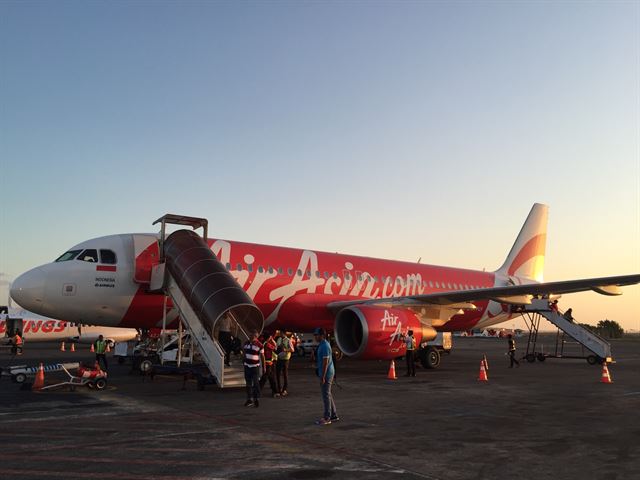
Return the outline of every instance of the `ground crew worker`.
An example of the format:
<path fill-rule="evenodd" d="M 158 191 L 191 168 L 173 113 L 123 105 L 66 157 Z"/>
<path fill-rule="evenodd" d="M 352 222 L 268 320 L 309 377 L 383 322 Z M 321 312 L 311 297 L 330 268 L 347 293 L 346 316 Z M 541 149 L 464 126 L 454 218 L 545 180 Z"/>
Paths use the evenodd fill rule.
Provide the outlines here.
<path fill-rule="evenodd" d="M 277 388 L 281 396 L 288 396 L 288 371 L 292 350 L 292 346 L 290 338 L 291 333 L 287 332 L 288 336 L 281 332 L 281 336 L 276 340 L 278 353 L 278 357 L 276 365 Z"/>
<path fill-rule="evenodd" d="M 316 421 L 316 425 L 327 425 L 339 421 L 334 400 L 332 394 L 332 386 L 335 372 L 333 362 L 331 346 L 326 339 L 326 331 L 322 328 L 316 328 L 313 335 L 318 343 L 316 354 L 317 362 L 316 372 L 320 379 L 321 388 L 323 403 L 323 417 Z"/>
<path fill-rule="evenodd" d="M 107 347 L 107 341 L 105 341 L 103 335 L 99 335 L 99 336 L 94 345 L 96 359 L 96 363 L 100 366 L 101 361 L 104 366 L 104 371 L 108 371 L 108 366 L 105 352 Z"/>
<path fill-rule="evenodd" d="M 252 331 L 250 335 L 250 339 L 243 345 L 244 368 L 246 387 L 247 399 L 244 405 L 248 407 L 259 407 L 260 389 L 260 369 L 264 362 L 264 351 L 262 343 L 258 339 L 258 331 Z"/>
<path fill-rule="evenodd" d="M 508 342 L 510 362 L 510 367 L 508 368 L 513 368 L 514 363 L 519 367 L 520 365 L 518 361 L 517 361 L 515 357 L 516 351 L 516 346 L 515 341 L 512 336 L 512 334 L 508 334 Z"/>
<path fill-rule="evenodd" d="M 23 341 L 20 330 L 16 329 L 12 339 L 13 346 L 12 347 L 12 354 L 15 355 L 22 355 L 23 353 Z"/>
<path fill-rule="evenodd" d="M 404 341 L 406 346 L 406 354 L 405 356 L 406 360 L 407 372 L 405 376 L 409 376 L 416 377 L 415 362 L 416 339 L 413 335 L 413 331 L 410 329 L 404 337 Z"/>
<path fill-rule="evenodd" d="M 277 344 L 271 333 L 264 333 L 264 348 L 265 370 L 260 380 L 260 388 L 263 389 L 265 384 L 268 379 L 273 398 L 281 397 L 278 391 L 275 378 L 275 371 L 277 359 L 276 348 L 277 350 Z"/>

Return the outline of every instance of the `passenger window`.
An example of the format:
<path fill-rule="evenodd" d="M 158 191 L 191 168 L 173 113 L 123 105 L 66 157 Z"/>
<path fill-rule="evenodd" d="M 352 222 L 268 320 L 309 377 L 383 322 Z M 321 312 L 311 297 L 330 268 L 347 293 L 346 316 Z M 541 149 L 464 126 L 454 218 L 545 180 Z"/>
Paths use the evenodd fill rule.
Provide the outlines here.
<path fill-rule="evenodd" d="M 253 270 L 253 266 L 252 264 L 248 264 L 247 266 L 247 270 L 248 272 L 252 272 Z"/>
<path fill-rule="evenodd" d="M 81 251 L 82 250 L 74 250 L 66 252 L 56 259 L 55 262 L 62 262 L 71 260 L 75 258 Z"/>
<path fill-rule="evenodd" d="M 317 279 L 321 278 L 321 273 L 319 271 L 315 271 L 315 274 L 316 278 L 319 278 Z"/>
<path fill-rule="evenodd" d="M 297 276 L 302 276 L 302 272 L 299 268 L 297 271 Z"/>
<path fill-rule="evenodd" d="M 115 254 L 112 250 L 102 249 L 101 248 L 100 253 L 101 263 L 105 264 L 109 264 L 113 265 L 117 263 Z"/>
<path fill-rule="evenodd" d="M 265 272 L 264 271 L 263 265 L 262 267 L 261 264 L 258 268 L 258 272 L 261 273 Z"/>
<path fill-rule="evenodd" d="M 278 273 L 279 275 L 283 275 L 284 271 L 282 267 L 278 267 Z"/>
<path fill-rule="evenodd" d="M 87 249 L 82 252 L 77 259 L 81 261 L 97 263 L 98 261 L 98 254 L 96 249 Z"/>
<path fill-rule="evenodd" d="M 242 264 L 240 263 L 238 263 L 237 266 L 237 270 L 238 272 L 242 272 L 243 268 Z"/>
<path fill-rule="evenodd" d="M 231 265 L 230 263 L 226 263 L 226 265 L 225 265 L 227 270 L 231 270 Z"/>
<path fill-rule="evenodd" d="M 326 270 L 324 273 L 324 277 L 325 279 L 329 279 L 329 274 Z"/>
<path fill-rule="evenodd" d="M 332 275 L 333 278 L 335 279 L 339 278 L 338 277 L 337 273 L 333 272 Z"/>
<path fill-rule="evenodd" d="M 273 271 L 273 267 L 269 266 L 268 267 L 268 272 L 269 274 L 273 274 L 274 270 Z"/>

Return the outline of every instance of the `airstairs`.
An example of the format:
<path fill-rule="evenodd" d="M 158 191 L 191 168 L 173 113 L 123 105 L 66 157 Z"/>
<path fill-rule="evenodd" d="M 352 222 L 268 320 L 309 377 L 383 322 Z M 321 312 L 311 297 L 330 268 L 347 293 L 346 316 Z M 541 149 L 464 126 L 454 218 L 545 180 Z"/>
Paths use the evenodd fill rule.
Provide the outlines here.
<path fill-rule="evenodd" d="M 231 321 L 232 329 L 238 338 L 243 342 L 247 340 L 249 332 L 253 330 L 261 331 L 263 326 L 263 317 L 261 312 L 210 249 L 207 240 L 207 227 L 209 222 L 205 219 L 167 214 L 159 219 L 153 224 L 161 223 L 160 248 L 160 263 L 152 268 L 150 291 L 160 291 L 173 301 L 174 307 L 178 310 L 181 321 L 189 332 L 198 349 L 203 361 L 221 388 L 244 386 L 244 374 L 242 365 L 225 366 L 225 350 L 217 339 L 217 323 L 226 315 Z M 178 230 L 165 238 L 167 224 L 187 225 L 195 229 L 203 228 L 203 237 L 190 230 Z M 164 324 L 166 325 L 166 307 Z"/>
<path fill-rule="evenodd" d="M 568 358 L 585 358 L 591 363 L 600 363 L 605 360 L 611 363 L 611 346 L 607 340 L 588 329 L 567 319 L 561 312 L 552 310 L 549 305 L 548 299 L 533 299 L 530 305 L 525 306 L 525 319 L 530 327 L 530 332 L 526 356 L 529 361 L 534 361 L 536 357 L 542 361 L 545 357 Z M 536 345 L 540 318 L 545 318 L 559 329 L 556 344 L 555 354 L 544 354 L 536 351 Z M 593 354 L 580 356 L 564 354 L 564 335 L 569 337 Z M 560 330 L 563 334 L 561 339 L 559 334 Z"/>

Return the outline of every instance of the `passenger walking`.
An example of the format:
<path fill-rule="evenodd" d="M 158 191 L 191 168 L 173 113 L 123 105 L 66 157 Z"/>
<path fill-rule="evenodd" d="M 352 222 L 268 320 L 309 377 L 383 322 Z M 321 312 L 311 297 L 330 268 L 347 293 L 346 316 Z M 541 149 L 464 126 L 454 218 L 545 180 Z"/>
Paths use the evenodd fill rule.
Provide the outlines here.
<path fill-rule="evenodd" d="M 520 365 L 518 361 L 517 361 L 515 357 L 516 351 L 516 346 L 515 341 L 513 338 L 512 334 L 508 334 L 508 346 L 509 350 L 508 352 L 510 359 L 510 367 L 508 368 L 513 368 L 514 363 L 519 367 Z"/>
<path fill-rule="evenodd" d="M 568 321 L 571 323 L 573 323 L 574 319 L 572 315 L 572 308 L 570 308 L 564 313 L 563 317 Z"/>
<path fill-rule="evenodd" d="M 405 376 L 409 376 L 416 377 L 415 362 L 416 339 L 413 335 L 413 331 L 409 330 L 403 339 L 406 345 L 406 352 L 405 356 L 406 360 L 407 372 Z"/>
<path fill-rule="evenodd" d="M 277 388 L 281 396 L 288 396 L 288 371 L 292 350 L 291 342 L 290 338 L 291 334 L 289 331 L 287 336 L 284 333 L 280 332 L 280 336 L 276 339 L 278 356 L 276 366 Z"/>
<path fill-rule="evenodd" d="M 316 372 L 320 379 L 320 383 L 323 403 L 323 417 L 316 421 L 316 425 L 327 425 L 333 422 L 339 421 L 334 400 L 332 394 L 332 385 L 334 381 L 335 371 L 332 356 L 332 350 L 330 345 L 326 338 L 326 333 L 324 329 L 320 328 L 316 328 L 314 332 L 315 339 L 318 343 L 316 354 L 317 363 Z"/>
<path fill-rule="evenodd" d="M 100 366 L 101 361 L 104 366 L 104 371 L 108 371 L 108 366 L 106 357 L 107 341 L 105 341 L 103 335 L 99 335 L 99 336 L 94 345 L 96 359 L 96 363 Z"/>
<path fill-rule="evenodd" d="M 276 349 L 277 349 L 276 341 L 271 333 L 264 333 L 264 348 L 265 370 L 260 380 L 260 387 L 263 388 L 268 379 L 270 387 L 272 393 L 272 397 L 276 398 L 280 396 L 275 379 L 275 371 L 277 359 Z"/>
<path fill-rule="evenodd" d="M 247 399 L 244 405 L 250 407 L 259 407 L 260 389 L 260 369 L 264 362 L 264 351 L 262 343 L 258 339 L 258 331 L 252 331 L 250 335 L 250 339 L 243 345 L 244 368 L 246 387 Z"/>
<path fill-rule="evenodd" d="M 556 313 L 559 313 L 558 300 L 555 300 L 549 304 L 550 310 Z"/>

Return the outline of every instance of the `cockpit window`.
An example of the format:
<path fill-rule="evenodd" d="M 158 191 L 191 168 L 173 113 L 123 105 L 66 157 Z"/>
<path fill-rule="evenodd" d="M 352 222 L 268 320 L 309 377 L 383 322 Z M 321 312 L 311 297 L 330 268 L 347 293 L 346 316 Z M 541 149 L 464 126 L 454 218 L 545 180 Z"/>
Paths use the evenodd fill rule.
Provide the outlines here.
<path fill-rule="evenodd" d="M 106 264 L 116 264 L 116 256 L 115 254 L 112 250 L 102 249 L 101 248 L 100 253 L 101 263 Z"/>
<path fill-rule="evenodd" d="M 55 262 L 62 262 L 71 260 L 75 258 L 81 251 L 82 250 L 74 250 L 66 252 L 56 259 Z"/>
<path fill-rule="evenodd" d="M 86 249 L 81 253 L 77 259 L 78 260 L 88 262 L 93 262 L 97 263 L 98 261 L 98 257 L 97 250 L 95 249 Z"/>

